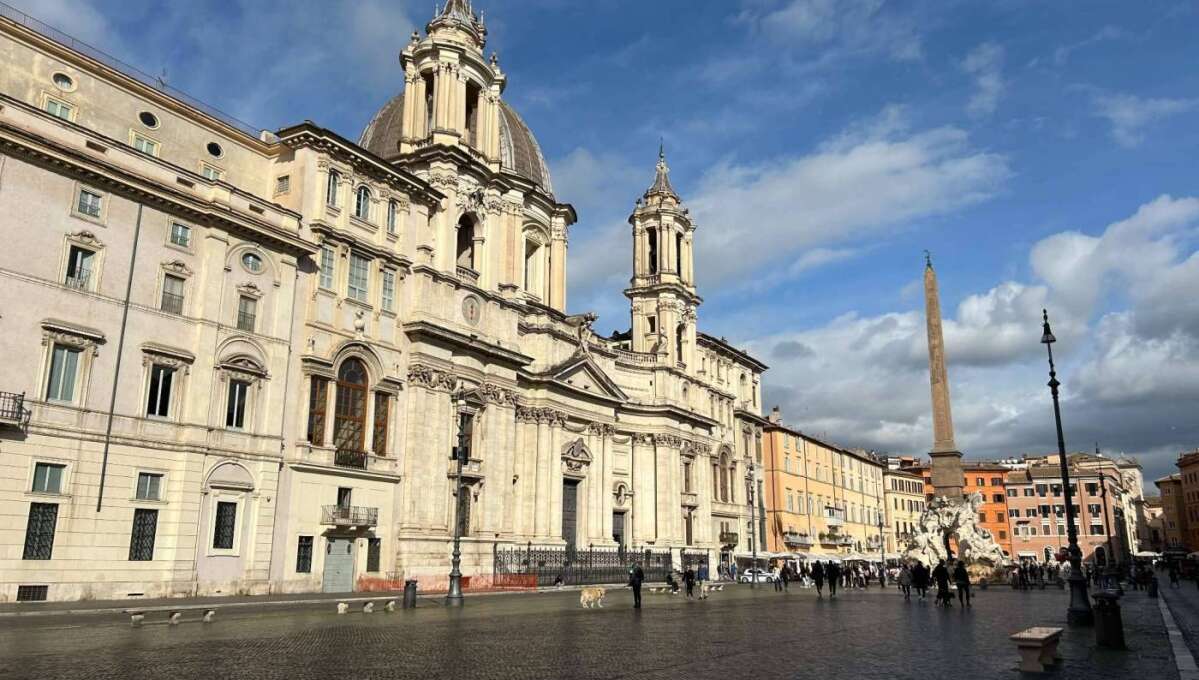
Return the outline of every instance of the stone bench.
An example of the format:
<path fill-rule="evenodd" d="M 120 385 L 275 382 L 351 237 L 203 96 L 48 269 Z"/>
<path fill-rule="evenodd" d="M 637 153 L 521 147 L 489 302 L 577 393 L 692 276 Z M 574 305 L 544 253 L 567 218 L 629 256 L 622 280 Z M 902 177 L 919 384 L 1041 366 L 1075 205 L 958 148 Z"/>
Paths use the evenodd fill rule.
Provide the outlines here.
<path fill-rule="evenodd" d="M 213 620 L 218 607 L 213 605 L 181 605 L 177 606 L 168 606 L 132 608 L 123 611 L 131 617 L 131 626 L 138 627 L 143 626 L 145 615 L 164 612 L 168 614 L 167 621 L 170 625 L 179 625 L 183 612 L 194 611 L 203 611 L 202 622 L 209 623 Z"/>
<path fill-rule="evenodd" d="M 387 612 L 391 612 L 395 611 L 397 598 L 392 596 L 384 596 L 386 597 L 364 598 L 353 598 L 337 602 L 337 614 L 344 614 L 348 613 L 351 602 L 362 602 L 362 612 L 365 614 L 373 613 L 376 603 L 384 603 L 384 608 Z"/>
<path fill-rule="evenodd" d="M 1055 627 L 1033 627 L 1011 635 L 1010 639 L 1016 643 L 1020 656 L 1019 670 L 1024 672 L 1041 673 L 1056 662 L 1057 658 L 1056 654 L 1058 645 L 1063 629 Z"/>

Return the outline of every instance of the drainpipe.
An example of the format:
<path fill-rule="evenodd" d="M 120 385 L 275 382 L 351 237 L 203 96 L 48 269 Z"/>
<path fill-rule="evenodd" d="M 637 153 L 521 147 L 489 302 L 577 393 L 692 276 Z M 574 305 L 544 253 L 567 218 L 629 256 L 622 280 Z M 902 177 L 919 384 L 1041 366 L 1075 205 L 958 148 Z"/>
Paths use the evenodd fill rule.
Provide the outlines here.
<path fill-rule="evenodd" d="M 122 308 L 122 315 L 110 401 L 110 406 L 108 412 L 97 501 L 96 512 L 99 513 L 102 509 L 114 414 L 128 317 L 130 302 L 143 210 L 143 206 L 139 201 L 137 212 L 126 290 Z"/>

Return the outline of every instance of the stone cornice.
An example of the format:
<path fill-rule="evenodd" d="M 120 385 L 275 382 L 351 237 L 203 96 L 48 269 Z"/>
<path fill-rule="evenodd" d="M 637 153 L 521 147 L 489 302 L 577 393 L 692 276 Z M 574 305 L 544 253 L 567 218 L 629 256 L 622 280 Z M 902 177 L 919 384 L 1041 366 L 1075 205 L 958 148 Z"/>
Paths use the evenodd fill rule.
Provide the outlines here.
<path fill-rule="evenodd" d="M 473 335 L 468 335 L 438 326 L 428 321 L 414 321 L 403 325 L 404 332 L 414 341 L 422 339 L 431 340 L 436 343 L 448 344 L 467 349 L 485 355 L 498 362 L 520 367 L 533 363 L 533 358 L 516 351 L 508 349 Z"/>

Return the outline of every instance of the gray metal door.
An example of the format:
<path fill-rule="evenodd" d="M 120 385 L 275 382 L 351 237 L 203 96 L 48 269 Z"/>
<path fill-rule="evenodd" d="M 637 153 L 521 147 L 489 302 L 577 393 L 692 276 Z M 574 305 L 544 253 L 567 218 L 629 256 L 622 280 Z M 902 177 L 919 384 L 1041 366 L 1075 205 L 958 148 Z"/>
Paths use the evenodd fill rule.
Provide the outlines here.
<path fill-rule="evenodd" d="M 578 481 L 566 480 L 563 485 L 562 518 L 562 537 L 569 549 L 573 549 L 576 545 L 577 499 Z"/>
<path fill-rule="evenodd" d="M 355 540 L 348 538 L 331 538 L 327 539 L 322 588 L 323 592 L 349 592 L 353 591 L 354 575 L 354 556 L 353 551 Z"/>

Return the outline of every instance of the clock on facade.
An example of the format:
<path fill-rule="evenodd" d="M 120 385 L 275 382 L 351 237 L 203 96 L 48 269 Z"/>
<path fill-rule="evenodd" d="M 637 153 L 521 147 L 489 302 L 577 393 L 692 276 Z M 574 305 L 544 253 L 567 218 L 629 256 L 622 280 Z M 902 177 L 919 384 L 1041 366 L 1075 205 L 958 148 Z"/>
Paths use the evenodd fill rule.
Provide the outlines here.
<path fill-rule="evenodd" d="M 481 313 L 481 308 L 479 298 L 472 296 L 468 296 L 464 298 L 462 305 L 462 314 L 467 323 L 473 326 L 478 324 Z"/>

